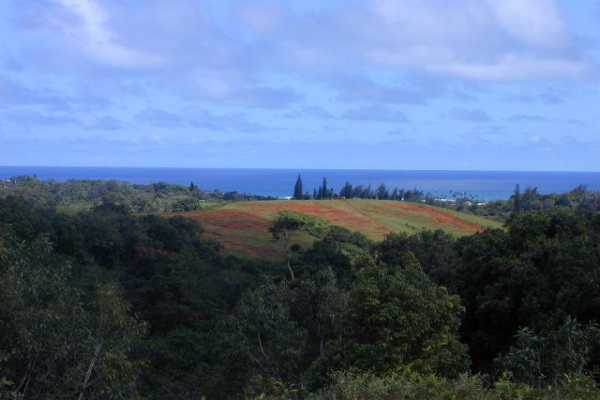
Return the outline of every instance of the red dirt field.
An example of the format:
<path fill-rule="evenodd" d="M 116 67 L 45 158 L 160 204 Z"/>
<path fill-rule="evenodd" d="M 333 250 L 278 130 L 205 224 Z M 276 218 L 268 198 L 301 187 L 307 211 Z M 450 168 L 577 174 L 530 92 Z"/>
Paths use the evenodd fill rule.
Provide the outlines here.
<path fill-rule="evenodd" d="M 495 222 L 425 205 L 392 201 L 348 200 L 332 200 L 330 201 L 264 201 L 227 203 L 222 207 L 178 214 L 200 221 L 207 235 L 222 243 L 226 252 L 254 257 L 273 258 L 283 257 L 284 251 L 278 243 L 273 240 L 269 231 L 272 222 L 279 213 L 287 211 L 308 215 L 351 230 L 360 232 L 374 240 L 382 240 L 389 232 L 403 232 L 412 233 L 427 229 L 441 229 L 456 235 L 471 234 L 482 230 L 487 227 L 497 227 Z M 295 238 L 303 244 L 309 244 L 313 239 L 305 235 Z"/>
<path fill-rule="evenodd" d="M 291 201 L 286 203 L 269 204 L 266 202 L 249 204 L 245 209 L 249 212 L 273 218 L 280 212 L 289 211 L 304 214 L 323 219 L 334 225 L 350 227 L 354 230 L 358 230 L 369 227 L 373 224 L 373 221 L 367 217 L 359 213 L 355 213 L 341 208 L 334 208 L 327 204 L 320 204 L 313 202 L 295 202 Z"/>
<path fill-rule="evenodd" d="M 186 216 L 199 219 L 206 225 L 213 225 L 226 227 L 229 229 L 238 229 L 242 230 L 246 229 L 251 230 L 258 230 L 262 229 L 266 230 L 270 227 L 271 223 L 268 219 L 262 218 L 247 212 L 241 212 L 236 210 L 218 209 L 211 212 L 187 213 Z"/>
<path fill-rule="evenodd" d="M 408 210 L 419 213 L 425 214 L 432 218 L 437 223 L 441 225 L 451 225 L 457 227 L 458 229 L 467 233 L 475 233 L 482 230 L 482 226 L 476 223 L 470 222 L 444 211 L 431 207 L 417 204 L 403 203 L 396 204 L 391 204 L 390 207 Z"/>

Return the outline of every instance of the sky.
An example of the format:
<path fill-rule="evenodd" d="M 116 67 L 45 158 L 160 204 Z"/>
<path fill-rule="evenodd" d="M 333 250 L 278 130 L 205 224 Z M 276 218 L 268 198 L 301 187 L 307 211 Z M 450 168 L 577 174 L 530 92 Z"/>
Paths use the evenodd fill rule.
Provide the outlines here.
<path fill-rule="evenodd" d="M 600 0 L 272 0 L 1 0 L 0 9 L 0 165 L 376 169 L 600 171 Z"/>

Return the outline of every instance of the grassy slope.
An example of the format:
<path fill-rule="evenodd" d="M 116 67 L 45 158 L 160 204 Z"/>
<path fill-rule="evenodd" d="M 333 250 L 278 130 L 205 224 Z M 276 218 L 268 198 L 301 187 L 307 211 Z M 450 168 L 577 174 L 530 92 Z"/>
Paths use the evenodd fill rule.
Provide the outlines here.
<path fill-rule="evenodd" d="M 282 211 L 292 211 L 313 216 L 364 234 L 371 239 L 380 240 L 390 232 L 401 232 L 412 233 L 428 229 L 441 229 L 458 236 L 473 233 L 489 227 L 500 227 L 499 223 L 484 218 L 420 204 L 391 201 L 359 200 L 293 201 L 276 201 L 234 202 L 200 211 L 181 214 L 201 221 L 208 235 L 223 243 L 227 251 L 240 254 L 273 258 L 282 256 L 282 250 L 273 240 L 268 230 L 273 219 Z M 308 245 L 312 239 L 305 234 L 300 234 L 292 239 L 300 244 Z"/>

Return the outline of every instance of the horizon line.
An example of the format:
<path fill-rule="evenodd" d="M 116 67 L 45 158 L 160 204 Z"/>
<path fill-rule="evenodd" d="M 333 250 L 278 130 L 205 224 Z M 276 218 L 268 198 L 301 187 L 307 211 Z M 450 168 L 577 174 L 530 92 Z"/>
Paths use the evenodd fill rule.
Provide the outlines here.
<path fill-rule="evenodd" d="M 600 173 L 600 170 L 544 170 L 546 169 L 533 170 L 487 169 L 397 169 L 367 168 L 321 168 L 263 167 L 185 167 L 163 166 L 109 166 L 87 165 L 83 166 L 67 165 L 0 165 L 0 168 L 63 168 L 76 169 L 80 168 L 109 169 L 169 169 L 192 170 L 196 169 L 215 170 L 266 170 L 297 171 L 381 171 L 388 172 L 392 171 L 397 172 L 483 172 L 494 173 L 498 172 L 527 173 L 591 173 L 593 174 Z"/>

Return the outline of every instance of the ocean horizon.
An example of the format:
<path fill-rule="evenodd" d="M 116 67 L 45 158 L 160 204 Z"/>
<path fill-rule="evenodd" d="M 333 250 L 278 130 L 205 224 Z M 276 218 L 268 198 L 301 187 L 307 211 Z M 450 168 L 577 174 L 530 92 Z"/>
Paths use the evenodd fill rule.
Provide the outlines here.
<path fill-rule="evenodd" d="M 0 166 L 0 179 L 24 175 L 35 176 L 43 180 L 64 181 L 74 179 L 86 179 L 115 180 L 138 184 L 146 184 L 158 182 L 187 185 L 192 182 L 205 191 L 219 190 L 224 192 L 235 191 L 265 196 L 283 197 L 291 196 L 298 173 L 302 176 L 305 191 L 310 193 L 321 184 L 323 177 L 327 178 L 329 186 L 337 190 L 347 181 L 354 185 L 370 186 L 374 188 L 383 183 L 389 188 L 418 189 L 438 198 L 450 198 L 456 196 L 467 195 L 483 201 L 488 201 L 509 198 L 517 184 L 521 186 L 521 190 L 530 187 L 537 187 L 540 193 L 564 193 L 580 185 L 585 185 L 591 190 L 600 190 L 600 172 L 534 171 L 503 171 L 403 170 L 325 169 L 280 169 L 258 168 L 180 168 L 158 167 L 58 167 L 36 166 Z"/>

